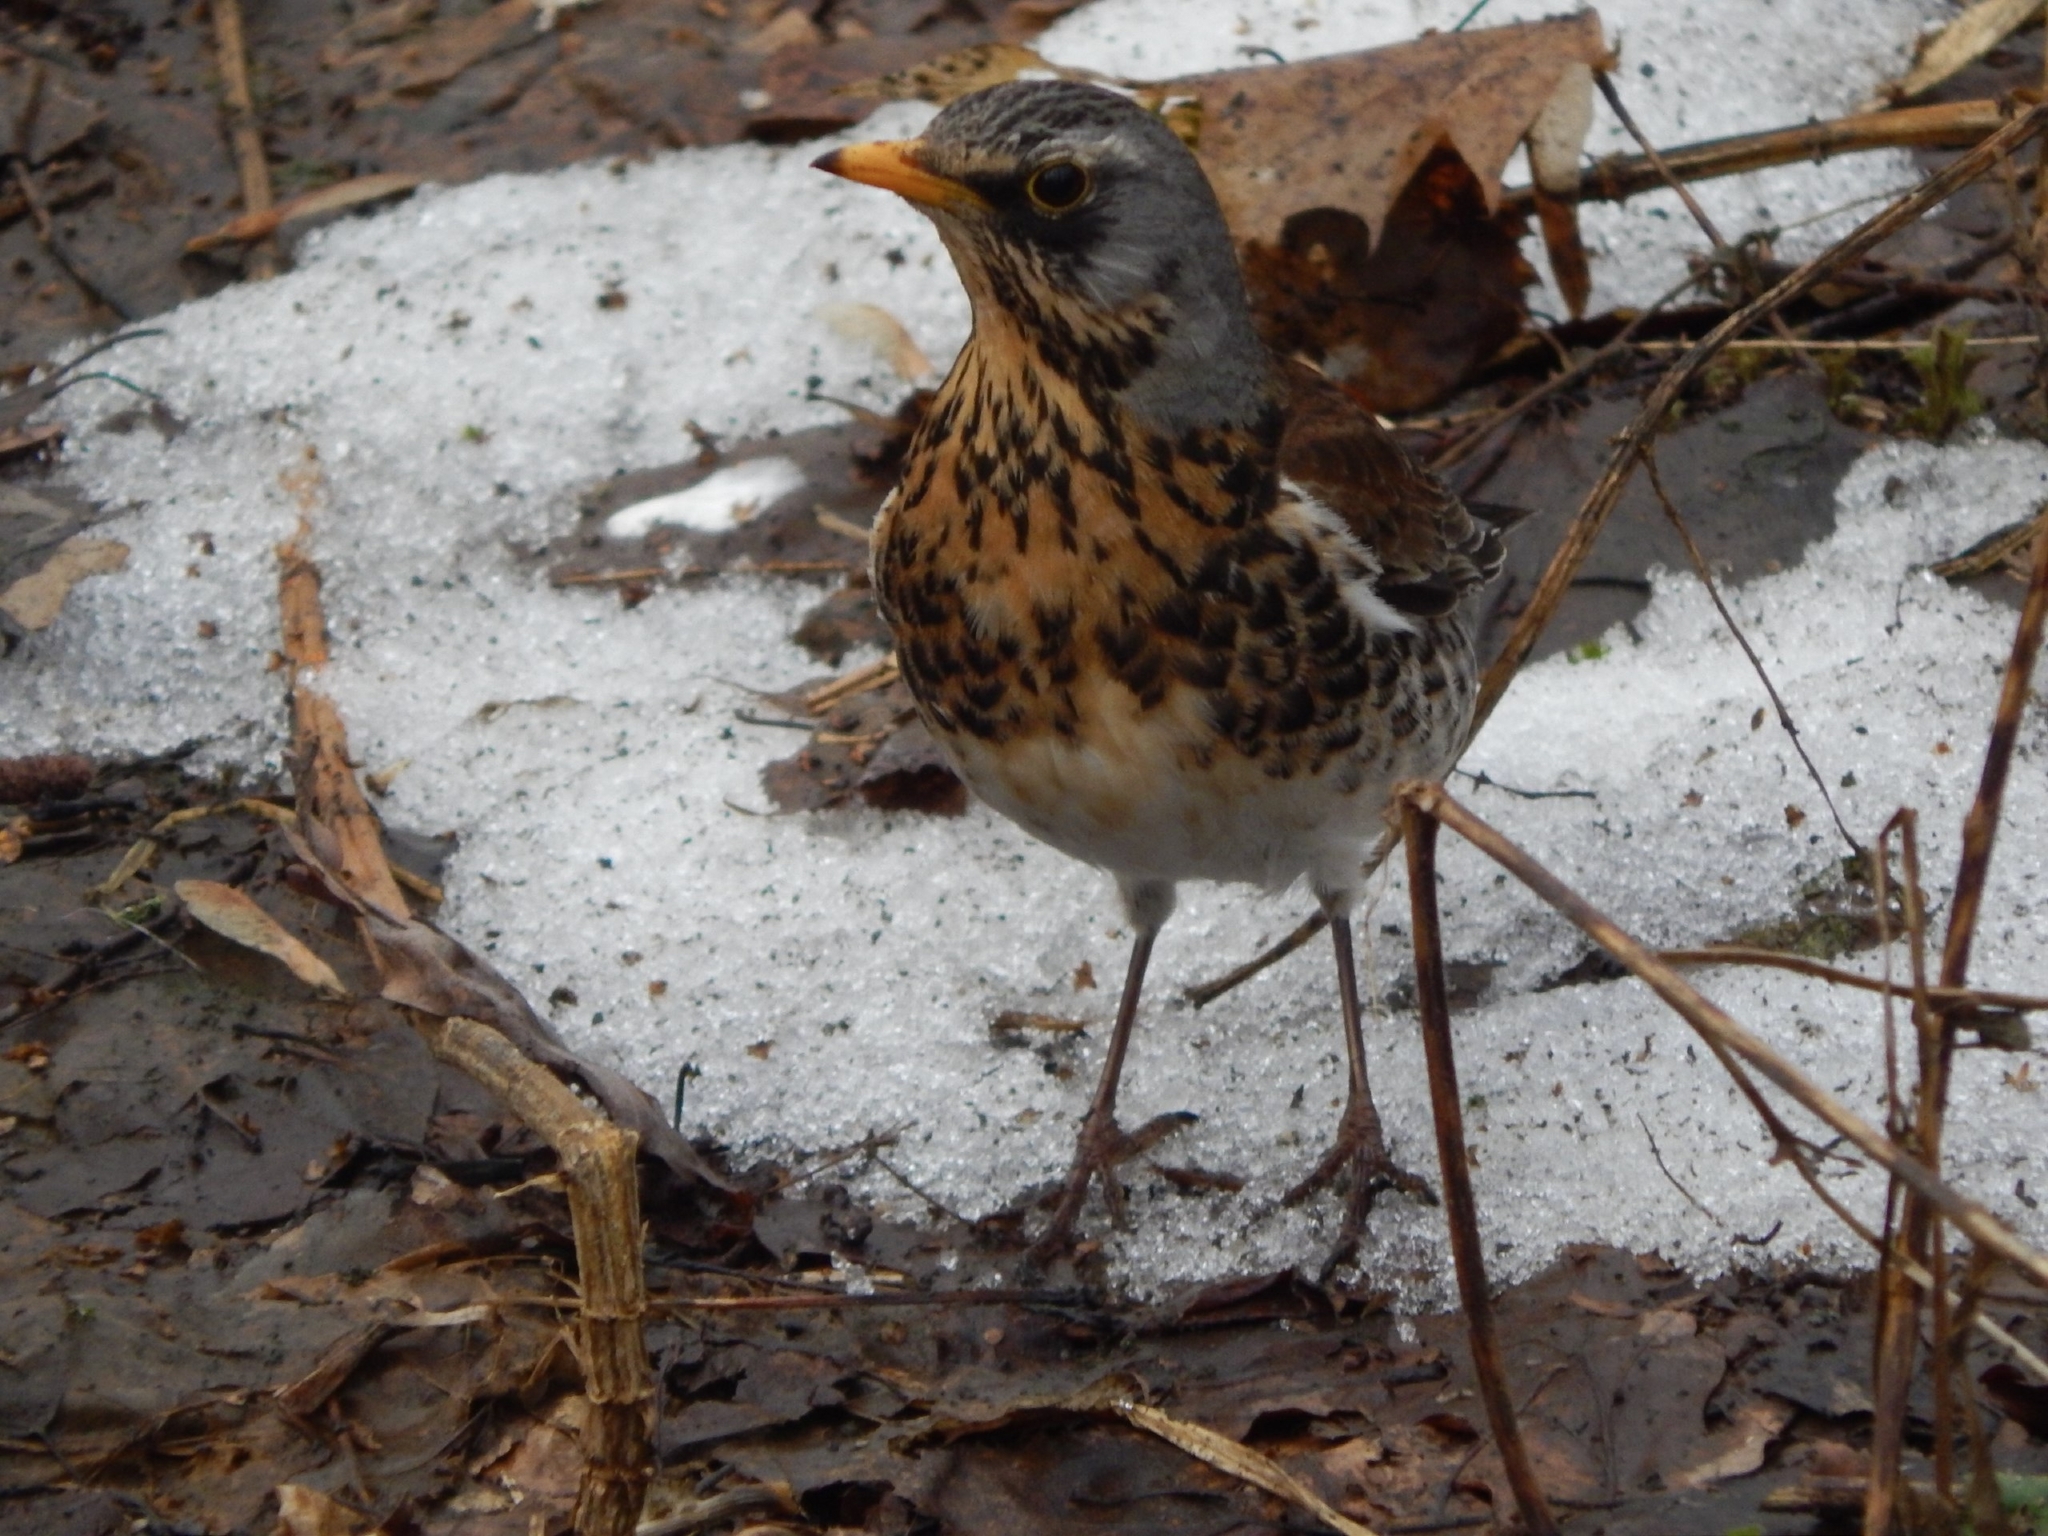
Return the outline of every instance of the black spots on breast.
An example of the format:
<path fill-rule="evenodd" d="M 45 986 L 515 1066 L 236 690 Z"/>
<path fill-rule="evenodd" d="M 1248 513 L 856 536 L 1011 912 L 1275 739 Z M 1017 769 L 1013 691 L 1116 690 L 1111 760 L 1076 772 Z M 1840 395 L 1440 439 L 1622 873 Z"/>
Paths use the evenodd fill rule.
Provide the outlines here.
<path fill-rule="evenodd" d="M 1264 634 L 1271 634 L 1286 625 L 1290 617 L 1290 606 L 1285 588 L 1277 582 L 1268 581 L 1257 586 L 1243 621 L 1252 631 Z"/>
<path fill-rule="evenodd" d="M 1304 730 L 1315 721 L 1317 709 L 1315 696 L 1306 684 L 1297 682 L 1282 688 L 1275 701 L 1271 723 L 1274 731 L 1283 734 L 1293 734 Z"/>
<path fill-rule="evenodd" d="M 1357 625 L 1353 616 L 1340 606 L 1330 606 L 1323 611 L 1308 616 L 1306 633 L 1310 647 L 1325 657 L 1330 657 L 1350 638 Z"/>
<path fill-rule="evenodd" d="M 1174 445 L 1165 435 L 1157 433 L 1147 433 L 1144 445 L 1145 458 L 1151 467 L 1161 473 L 1171 484 L 1176 461 Z"/>
<path fill-rule="evenodd" d="M 1171 593 L 1154 608 L 1151 619 L 1157 630 L 1175 639 L 1195 640 L 1202 631 L 1202 610 L 1191 594 L 1184 590 Z"/>
<path fill-rule="evenodd" d="M 1195 688 L 1206 690 L 1222 689 L 1228 682 L 1233 672 L 1234 656 L 1229 650 L 1192 649 L 1176 652 L 1172 664 L 1174 675 L 1181 681 Z"/>
<path fill-rule="evenodd" d="M 1119 624 L 1104 623 L 1096 625 L 1095 640 L 1110 668 L 1120 674 L 1134 663 L 1146 647 L 1146 636 L 1142 626 L 1133 623 Z"/>
<path fill-rule="evenodd" d="M 1071 606 L 1039 602 L 1033 604 L 1031 616 L 1037 639 L 1035 654 L 1043 661 L 1071 648 L 1076 614 Z"/>
<path fill-rule="evenodd" d="M 968 683 L 962 690 L 962 694 L 973 710 L 986 714 L 992 714 L 1003 699 L 1007 691 L 1005 686 L 999 679 Z"/>
<path fill-rule="evenodd" d="M 1132 538 L 1141 551 L 1161 569 L 1176 587 L 1185 585 L 1185 577 L 1177 561 L 1154 541 L 1143 526 L 1137 525 L 1132 528 Z"/>
<path fill-rule="evenodd" d="M 1246 501 L 1258 499 L 1257 495 L 1272 481 L 1267 464 L 1260 459 L 1249 455 L 1238 455 L 1217 476 L 1218 489 L 1234 501 Z M 1273 482 L 1273 489 L 1277 490 L 1277 483 Z"/>
<path fill-rule="evenodd" d="M 1151 708 L 1164 700 L 1164 660 L 1147 626 L 1142 623 L 1104 624 L 1096 626 L 1095 639 L 1108 668 L 1118 681 L 1138 697 L 1141 707 Z"/>

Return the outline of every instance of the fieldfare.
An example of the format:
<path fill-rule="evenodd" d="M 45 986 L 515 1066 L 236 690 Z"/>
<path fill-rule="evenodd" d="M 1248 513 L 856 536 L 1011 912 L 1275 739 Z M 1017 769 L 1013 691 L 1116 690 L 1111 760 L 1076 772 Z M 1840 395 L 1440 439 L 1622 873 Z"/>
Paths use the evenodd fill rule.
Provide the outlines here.
<path fill-rule="evenodd" d="M 1112 91 L 1060 80 L 1004 84 L 953 102 L 915 140 L 855 145 L 822 156 L 817 168 L 900 194 L 933 219 L 972 302 L 972 334 L 931 402 L 873 532 L 873 583 L 923 719 L 975 793 L 1042 840 L 1115 876 L 1135 939 L 1105 1064 L 1038 1260 L 1066 1244 L 1095 1175 L 1118 1222 L 1124 1209 L 1115 1167 L 1147 1139 L 1118 1129 L 1113 1109 L 1149 956 L 1182 879 L 1241 881 L 1276 890 L 1305 875 L 1333 933 L 1349 1062 L 1349 1096 L 1331 1153 L 1286 1198 L 1296 1202 L 1347 1169 L 1351 1178 L 1340 1252 L 1349 1253 L 1380 1190 L 1429 1191 L 1390 1157 L 1367 1077 L 1349 921 L 1396 782 L 1442 776 L 1461 750 L 1470 721 L 1476 665 L 1463 600 L 1500 569 L 1500 530 L 1413 462 L 1378 422 L 1311 366 L 1272 354 L 1257 334 L 1230 233 L 1198 162 L 1160 118 Z"/>

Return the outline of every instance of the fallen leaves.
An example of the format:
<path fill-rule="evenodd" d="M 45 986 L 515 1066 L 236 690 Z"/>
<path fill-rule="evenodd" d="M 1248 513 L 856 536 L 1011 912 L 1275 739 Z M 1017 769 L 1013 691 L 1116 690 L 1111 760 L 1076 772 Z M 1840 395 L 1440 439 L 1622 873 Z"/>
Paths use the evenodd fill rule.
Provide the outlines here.
<path fill-rule="evenodd" d="M 16 581 L 0 593 L 0 612 L 31 633 L 45 629 L 55 622 L 73 586 L 90 577 L 123 569 L 129 556 L 129 547 L 121 542 L 78 534 L 59 543 L 39 570 Z"/>
<path fill-rule="evenodd" d="M 275 957 L 302 980 L 335 998 L 346 998 L 350 993 L 330 966 L 240 890 L 214 881 L 185 880 L 176 882 L 173 889 L 196 920 L 236 944 Z"/>
<path fill-rule="evenodd" d="M 390 199 L 409 193 L 421 184 L 423 177 L 407 173 L 385 172 L 342 180 L 292 198 L 270 208 L 247 214 L 187 242 L 186 252 L 195 254 L 234 244 L 250 244 L 273 236 L 285 225 Z"/>

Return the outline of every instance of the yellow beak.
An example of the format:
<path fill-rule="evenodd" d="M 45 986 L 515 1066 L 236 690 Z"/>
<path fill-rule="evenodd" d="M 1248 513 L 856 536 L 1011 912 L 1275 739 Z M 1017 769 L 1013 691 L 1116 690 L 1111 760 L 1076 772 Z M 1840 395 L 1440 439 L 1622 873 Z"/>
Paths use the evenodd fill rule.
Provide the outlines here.
<path fill-rule="evenodd" d="M 862 143 L 833 151 L 812 162 L 813 167 L 850 180 L 891 191 L 916 204 L 937 208 L 985 210 L 990 206 L 981 195 L 965 184 L 927 171 L 918 161 L 919 140 Z"/>

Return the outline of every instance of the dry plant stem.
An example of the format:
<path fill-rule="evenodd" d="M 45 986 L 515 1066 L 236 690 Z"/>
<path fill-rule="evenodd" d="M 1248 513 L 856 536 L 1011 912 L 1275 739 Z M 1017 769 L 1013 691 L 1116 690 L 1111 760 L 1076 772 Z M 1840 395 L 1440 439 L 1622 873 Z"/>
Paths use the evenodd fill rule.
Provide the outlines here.
<path fill-rule="evenodd" d="M 1556 1536 L 1557 1526 L 1519 1431 L 1494 1322 L 1469 1171 L 1448 1006 L 1436 892 L 1435 848 L 1438 823 L 1409 800 L 1403 806 L 1403 835 L 1407 851 L 1419 1015 L 1429 1077 L 1432 1112 L 1439 1153 L 1442 1192 L 1462 1308 L 1466 1317 L 1475 1373 L 1491 1427 L 1525 1527 L 1536 1536 Z"/>
<path fill-rule="evenodd" d="M 498 1031 L 474 1020 L 415 1015 L 417 1025 L 435 1055 L 466 1073 L 491 1092 L 557 1151 L 568 1193 L 581 1291 L 579 1343 L 590 1411 L 582 1436 L 584 1467 L 574 1515 L 577 1536 L 627 1536 L 635 1530 L 653 1468 L 648 1412 L 654 1394 L 642 1332 L 646 1301 L 636 1167 L 638 1137 L 587 1106 L 547 1070 L 530 1060 Z"/>
<path fill-rule="evenodd" d="M 252 216 L 272 209 L 274 200 L 261 133 L 250 84 L 241 0 L 212 0 L 216 47 L 244 213 Z M 251 248 L 248 261 L 249 274 L 262 280 L 277 275 L 277 246 L 268 237 Z"/>
<path fill-rule="evenodd" d="M 126 323 L 135 319 L 135 313 L 105 289 L 94 279 L 60 236 L 28 165 L 18 156 L 8 156 L 7 161 L 16 184 L 29 211 L 40 242 L 88 300 L 101 306 Z"/>
<path fill-rule="evenodd" d="M 1922 107 L 1856 114 L 1831 121 L 1680 146 L 1660 152 L 1661 168 L 1648 156 L 1611 156 L 1581 171 L 1577 201 L 1619 201 L 1664 184 L 1666 175 L 1684 181 L 1709 179 L 1778 165 L 1882 148 L 1967 148 L 1997 130 L 2003 120 L 1998 101 L 1973 100 Z M 1503 194 L 1503 205 L 1526 215 L 1534 209 L 1533 188 L 1515 188 Z"/>
<path fill-rule="evenodd" d="M 1856 259 L 1885 238 L 1908 225 L 2023 144 L 2048 121 L 2048 104 L 2030 109 L 1834 245 L 1726 319 L 1674 364 L 1616 443 L 1606 469 L 1583 504 L 1503 650 L 1483 678 L 1471 732 L 1475 737 L 1564 597 L 1623 490 L 1636 461 L 1683 391 L 1726 344 L 1815 287 L 1833 270 Z"/>
<path fill-rule="evenodd" d="M 1303 947 L 1327 926 L 1327 916 L 1318 911 L 1253 959 L 1212 980 L 1184 988 L 1182 996 L 1198 1009 L 1217 999 Z"/>
<path fill-rule="evenodd" d="M 2028 592 L 2016 630 L 1976 796 L 1963 826 L 1963 846 L 1939 975 L 1944 986 L 1963 986 L 2014 748 L 2048 614 L 2048 523 L 2035 536 Z"/>
<path fill-rule="evenodd" d="M 1594 77 L 1597 86 L 1621 125 L 1642 147 L 1643 155 L 1652 173 L 1678 196 L 1715 250 L 1726 249 L 1727 243 L 1701 205 L 1640 128 L 1626 108 L 1608 73 L 1596 71 Z"/>
<path fill-rule="evenodd" d="M 1864 851 L 1847 828 L 1818 769 L 1803 744 L 1798 727 L 1758 655 L 1725 602 L 1706 559 L 1662 481 L 1654 448 L 1644 450 L 1643 465 L 1658 502 L 1684 547 L 1689 560 L 1726 628 L 1743 652 L 1770 699 L 1780 726 L 1789 738 L 1851 853 L 1860 857 Z"/>
<path fill-rule="evenodd" d="M 1450 827 L 1564 915 L 1682 1016 L 1710 1046 L 1725 1049 L 1790 1096 L 1803 1108 L 1928 1200 L 1966 1235 L 2043 1284 L 2048 1284 L 2048 1258 L 2017 1238 L 1981 1205 L 1959 1194 L 1813 1082 L 1777 1050 L 1755 1037 L 1686 983 L 1684 979 L 1508 839 L 1438 786 L 1412 781 L 1398 789 L 1397 798 Z"/>
<path fill-rule="evenodd" d="M 1962 1376 L 1960 1397 L 1971 1459 L 1970 1485 L 1965 1511 L 1978 1536 L 2012 1536 L 2011 1523 L 2005 1513 L 1982 1415 L 1967 1378 Z M 1939 1344 L 1945 1346 L 1938 1365 L 1943 1374 L 1962 1375 L 1967 1351 L 1967 1326 L 1976 1321 L 1991 1267 L 1988 1258 L 1979 1250 L 1972 1253 L 1957 1306 L 1955 1331 Z"/>
<path fill-rule="evenodd" d="M 1659 950 L 1657 958 L 1672 966 L 1744 965 L 1781 969 L 1861 990 L 1896 995 L 1904 989 L 1879 978 L 1867 977 L 1794 954 L 1736 944 L 1696 949 Z M 2048 1011 L 2048 997 L 1994 991 L 1934 986 L 1928 988 L 1929 1005 L 1942 1013 L 1992 1008 L 2021 1012 Z"/>
<path fill-rule="evenodd" d="M 1513 401 L 1489 413 L 1440 450 L 1430 461 L 1428 467 L 1439 475 L 1465 461 L 1497 428 L 1520 417 L 1534 406 L 1590 378 L 1613 359 L 1628 351 L 1641 327 L 1687 290 L 1697 285 L 1699 277 L 1688 274 L 1635 315 L 1611 341 L 1565 371 L 1555 375 Z"/>

